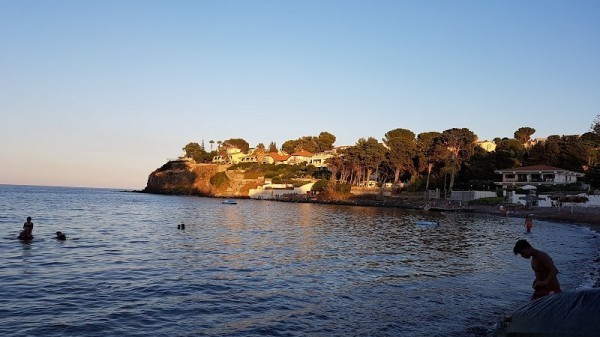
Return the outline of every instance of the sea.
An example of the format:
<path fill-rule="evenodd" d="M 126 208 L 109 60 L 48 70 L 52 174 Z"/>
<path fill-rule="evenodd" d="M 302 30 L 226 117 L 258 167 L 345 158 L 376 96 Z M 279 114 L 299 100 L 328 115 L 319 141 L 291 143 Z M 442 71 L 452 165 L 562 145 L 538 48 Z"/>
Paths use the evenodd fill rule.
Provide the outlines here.
<path fill-rule="evenodd" d="M 491 336 L 501 318 L 529 301 L 534 276 L 529 261 L 513 254 L 512 249 L 517 240 L 525 238 L 535 247 L 549 253 L 560 271 L 558 277 L 564 292 L 593 287 L 599 280 L 600 235 L 588 228 L 571 224 L 535 221 L 532 233 L 526 234 L 522 219 L 467 213 L 442 213 L 386 208 L 297 203 L 242 199 L 235 205 L 221 204 L 222 199 L 185 196 L 164 196 L 109 189 L 0 185 L 0 336 Z M 22 242 L 16 239 L 28 215 L 34 223 L 33 242 Z M 55 240 L 55 231 L 66 233 L 67 241 Z M 419 221 L 440 222 L 436 227 Z"/>

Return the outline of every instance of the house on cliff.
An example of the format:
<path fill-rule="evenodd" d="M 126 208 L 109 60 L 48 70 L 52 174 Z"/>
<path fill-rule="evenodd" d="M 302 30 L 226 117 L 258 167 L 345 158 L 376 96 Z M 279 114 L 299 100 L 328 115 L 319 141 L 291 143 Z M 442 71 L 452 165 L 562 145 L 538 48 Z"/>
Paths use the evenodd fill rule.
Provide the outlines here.
<path fill-rule="evenodd" d="M 308 163 L 313 156 L 313 154 L 309 152 L 304 150 L 293 152 L 290 157 L 286 162 L 287 164 L 296 165 L 303 162 L 307 162 Z"/>
<path fill-rule="evenodd" d="M 263 158 L 263 163 L 266 164 L 281 164 L 286 163 L 286 162 L 290 157 L 290 155 L 283 151 L 278 151 L 280 152 L 271 152 L 266 154 Z"/>
<path fill-rule="evenodd" d="M 247 156 L 239 148 L 232 146 L 228 146 L 225 153 L 213 157 L 212 163 L 219 164 L 236 164 L 242 161 L 243 158 Z"/>

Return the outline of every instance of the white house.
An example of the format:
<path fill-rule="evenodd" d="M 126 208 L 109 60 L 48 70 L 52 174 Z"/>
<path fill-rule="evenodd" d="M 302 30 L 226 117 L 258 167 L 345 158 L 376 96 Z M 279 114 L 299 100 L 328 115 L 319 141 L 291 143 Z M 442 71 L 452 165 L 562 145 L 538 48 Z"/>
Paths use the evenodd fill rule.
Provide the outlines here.
<path fill-rule="evenodd" d="M 327 152 L 322 152 L 315 154 L 308 160 L 308 164 L 310 164 L 318 168 L 326 168 L 327 166 L 328 165 L 324 162 L 328 159 L 333 157 L 333 155 L 332 151 L 325 151 Z"/>
<path fill-rule="evenodd" d="M 496 170 L 495 173 L 502 175 L 502 181 L 494 183 L 504 188 L 511 187 L 518 187 L 526 185 L 540 186 L 543 185 L 564 185 L 576 183 L 578 178 L 584 177 L 583 173 L 576 172 L 545 165 L 535 165 L 533 166 L 529 166 L 514 168 L 500 170 Z"/>
<path fill-rule="evenodd" d="M 296 165 L 303 162 L 309 162 L 309 161 L 313 155 L 313 154 L 309 152 L 304 150 L 299 150 L 301 151 L 294 152 L 286 162 L 288 164 Z"/>

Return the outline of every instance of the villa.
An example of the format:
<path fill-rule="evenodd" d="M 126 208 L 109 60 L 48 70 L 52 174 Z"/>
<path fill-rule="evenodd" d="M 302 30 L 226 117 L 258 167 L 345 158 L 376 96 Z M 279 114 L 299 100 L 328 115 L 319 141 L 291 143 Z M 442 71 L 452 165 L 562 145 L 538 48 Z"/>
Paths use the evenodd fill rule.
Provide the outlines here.
<path fill-rule="evenodd" d="M 494 172 L 502 175 L 502 182 L 495 182 L 496 185 L 500 185 L 503 188 L 514 187 L 518 187 L 526 185 L 540 186 L 543 185 L 566 185 L 578 182 L 577 179 L 583 177 L 583 173 L 576 172 L 550 166 L 546 165 L 536 165 L 530 166 L 499 170 Z"/>

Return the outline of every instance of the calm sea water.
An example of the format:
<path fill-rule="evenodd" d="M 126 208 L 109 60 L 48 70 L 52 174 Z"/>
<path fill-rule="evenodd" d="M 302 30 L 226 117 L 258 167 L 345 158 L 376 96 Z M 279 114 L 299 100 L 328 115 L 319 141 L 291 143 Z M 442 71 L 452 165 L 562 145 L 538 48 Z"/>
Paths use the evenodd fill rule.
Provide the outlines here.
<path fill-rule="evenodd" d="M 511 254 L 516 239 L 526 238 L 553 257 L 560 271 L 559 279 L 565 291 L 592 286 L 597 278 L 600 237 L 588 229 L 566 224 L 535 222 L 532 234 L 525 234 L 522 220 L 469 214 L 438 214 L 404 210 L 242 200 L 236 205 L 222 205 L 218 199 L 153 195 L 96 189 L 0 185 L 0 336 L 450 336 L 489 336 L 499 318 L 528 300 L 533 274 L 528 261 Z M 27 216 L 33 216 L 35 238 L 30 244 L 15 240 Z M 434 228 L 415 225 L 418 220 L 438 220 L 442 224 Z M 53 239 L 55 231 L 62 230 L 69 239 L 63 242 Z M 177 230 L 179 223 L 186 223 L 186 230 Z"/>

